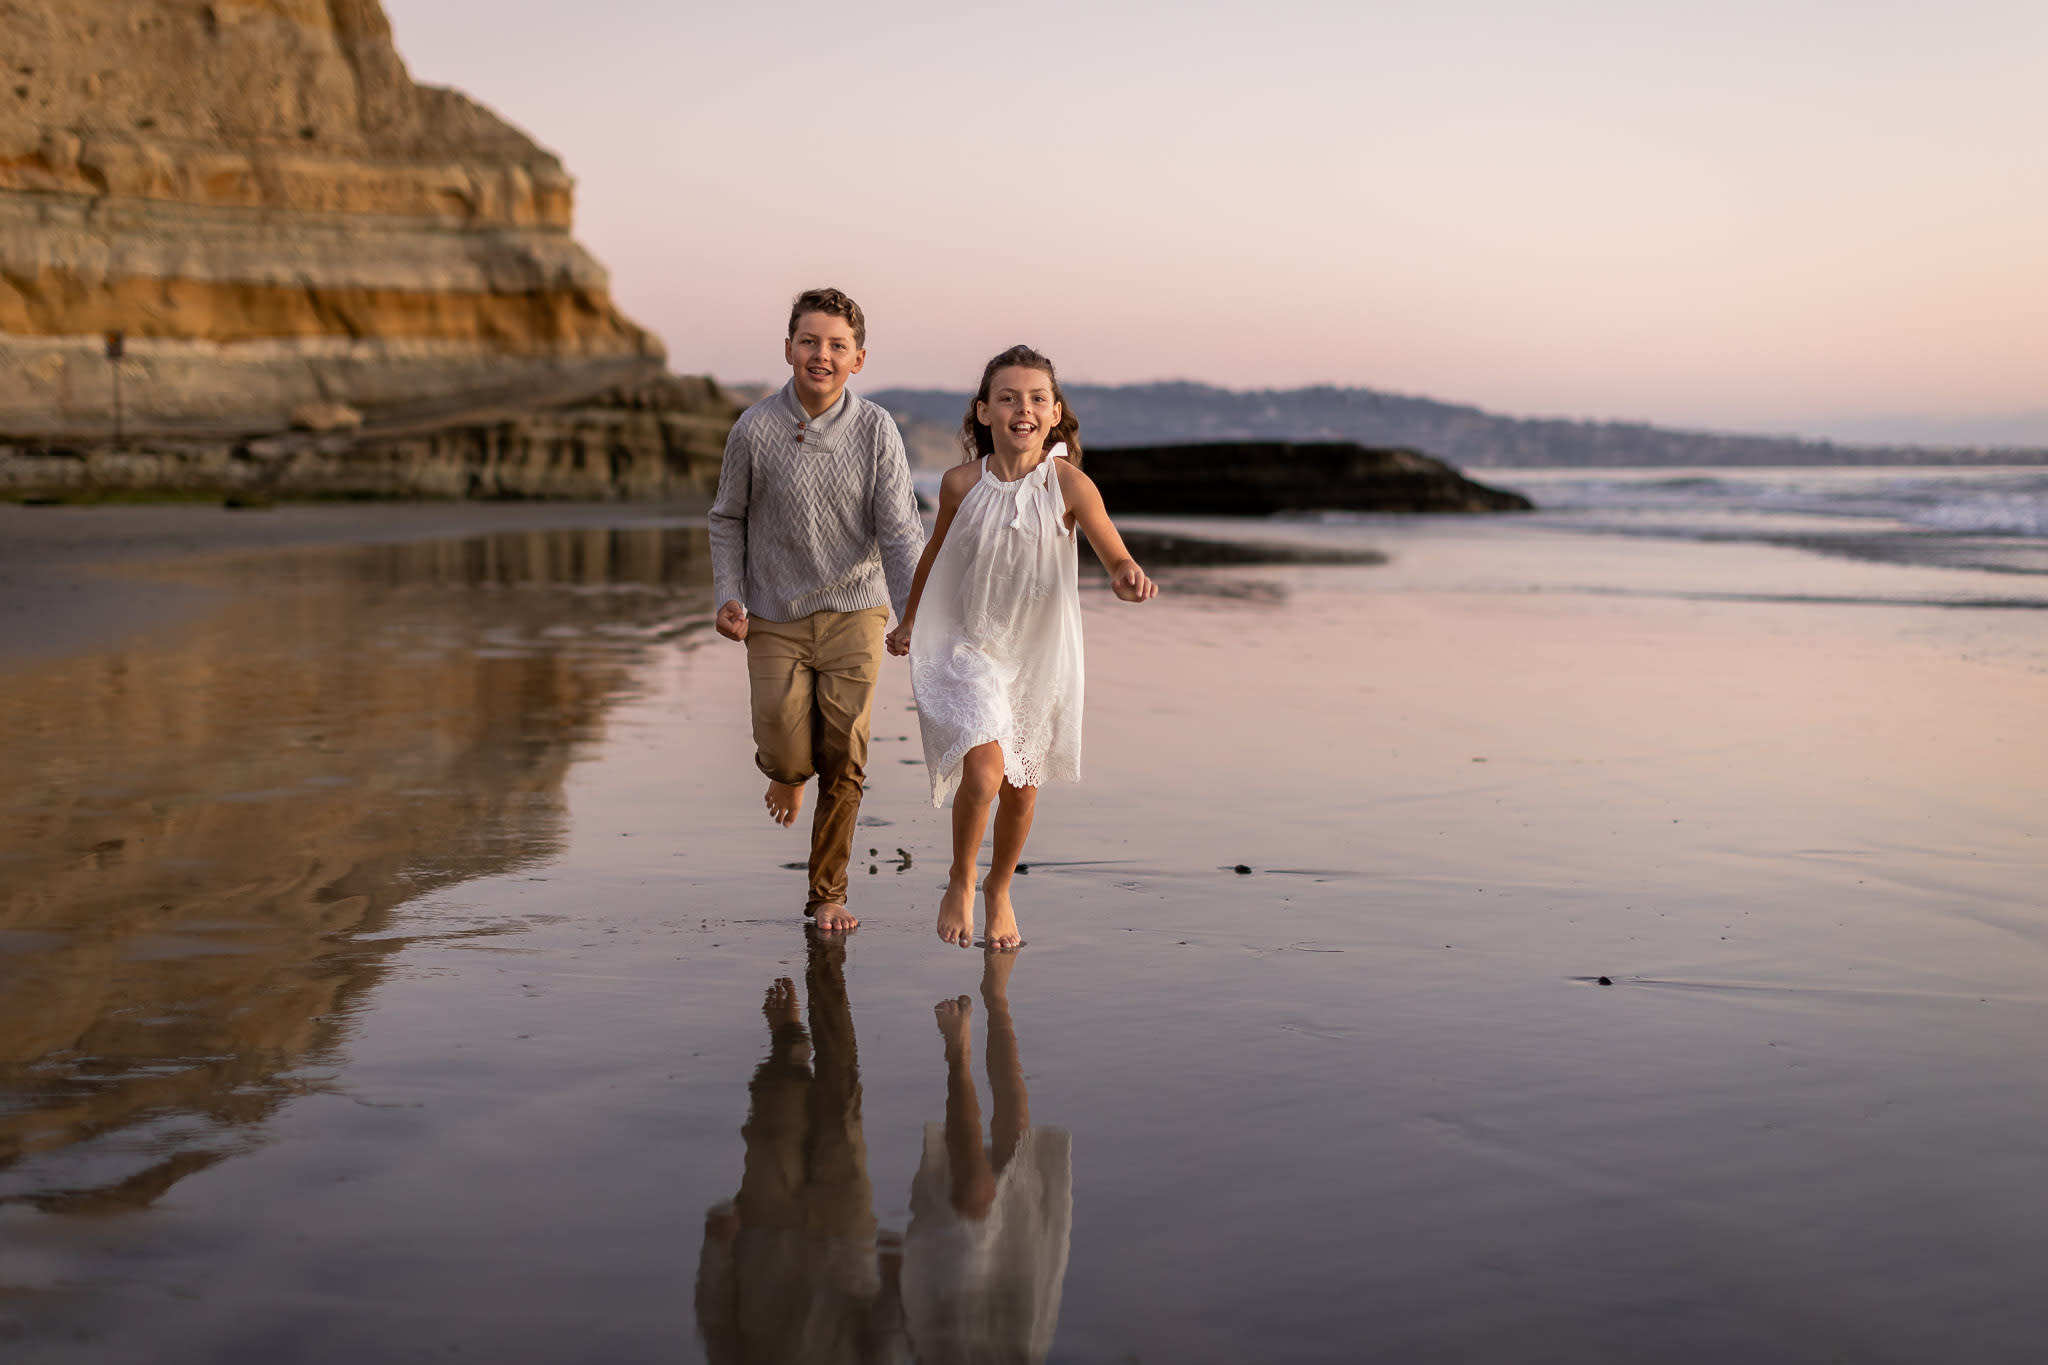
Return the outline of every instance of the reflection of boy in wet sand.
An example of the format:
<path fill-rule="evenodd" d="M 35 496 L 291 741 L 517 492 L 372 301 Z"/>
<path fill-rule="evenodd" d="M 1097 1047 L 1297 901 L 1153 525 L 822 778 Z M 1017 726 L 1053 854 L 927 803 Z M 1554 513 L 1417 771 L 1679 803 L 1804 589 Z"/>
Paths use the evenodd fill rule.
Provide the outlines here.
<path fill-rule="evenodd" d="M 804 1030 L 794 984 L 785 977 L 769 988 L 763 1008 L 771 1034 L 771 1052 L 751 1081 L 742 1182 L 737 1198 L 708 1213 L 696 1289 L 698 1323 L 713 1365 L 800 1365 L 897 1360 L 901 1322 L 893 1251 L 879 1259 L 861 1118 L 861 1095 L 853 1025 L 843 972 L 844 943 L 810 934 L 806 978 L 811 1028 Z"/>
<path fill-rule="evenodd" d="M 1005 989 L 1017 957 L 999 952 L 985 955 L 981 992 L 987 1017 L 987 1067 L 992 1103 L 988 1146 L 982 1143 L 981 1116 L 971 1069 L 973 1003 L 964 995 L 935 1006 L 948 1069 L 946 1121 L 927 1125 L 923 1159 L 913 1182 L 909 1226 L 903 1251 L 902 1298 L 910 1340 L 922 1365 L 946 1362 L 1042 1361 L 1049 1350 L 1057 1323 L 1072 1220 L 1070 1137 L 1063 1130 L 1031 1127 L 1023 1068 Z"/>
<path fill-rule="evenodd" d="M 870 708 L 883 654 L 883 634 L 891 607 L 901 616 L 924 539 L 904 447 L 890 413 L 845 389 L 865 360 L 865 321 L 859 306 L 839 290 L 819 289 L 800 294 L 792 306 L 784 354 L 793 379 L 740 416 L 728 439 L 709 523 L 718 632 L 747 646 L 756 764 L 769 779 L 765 800 L 771 818 L 785 827 L 796 822 L 808 778 L 818 775 L 820 790 L 812 824 L 806 913 L 823 930 L 850 930 L 859 924 L 847 909 L 847 878 L 868 750 Z"/>

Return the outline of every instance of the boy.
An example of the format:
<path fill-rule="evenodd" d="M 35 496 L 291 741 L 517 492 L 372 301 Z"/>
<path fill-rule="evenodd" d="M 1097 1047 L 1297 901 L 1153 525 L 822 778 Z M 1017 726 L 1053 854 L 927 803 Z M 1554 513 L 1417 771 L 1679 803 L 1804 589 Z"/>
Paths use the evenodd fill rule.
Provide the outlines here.
<path fill-rule="evenodd" d="M 859 922 L 847 909 L 847 878 L 868 750 L 870 708 L 890 610 L 901 616 L 924 539 L 900 434 L 888 412 L 845 390 L 846 382 L 865 365 L 865 321 L 858 304 L 834 288 L 799 294 L 791 309 L 785 352 L 793 377 L 780 391 L 749 408 L 731 430 L 709 523 L 718 632 L 747 646 L 757 767 L 770 779 L 764 802 L 772 819 L 787 827 L 795 822 L 810 775 L 821 779 L 812 832 L 806 914 L 823 931 L 851 931 Z"/>

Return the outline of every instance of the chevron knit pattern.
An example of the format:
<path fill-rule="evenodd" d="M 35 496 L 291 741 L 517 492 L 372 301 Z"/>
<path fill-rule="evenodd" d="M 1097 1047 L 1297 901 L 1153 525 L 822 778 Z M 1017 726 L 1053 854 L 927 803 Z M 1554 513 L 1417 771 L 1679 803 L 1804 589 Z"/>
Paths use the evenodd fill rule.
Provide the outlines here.
<path fill-rule="evenodd" d="M 889 604 L 900 620 L 924 540 L 902 439 L 888 411 L 849 392 L 828 412 L 811 420 L 788 386 L 745 411 L 731 430 L 709 523 L 716 601 L 740 600 L 751 615 L 788 622 L 821 610 L 853 611 Z"/>

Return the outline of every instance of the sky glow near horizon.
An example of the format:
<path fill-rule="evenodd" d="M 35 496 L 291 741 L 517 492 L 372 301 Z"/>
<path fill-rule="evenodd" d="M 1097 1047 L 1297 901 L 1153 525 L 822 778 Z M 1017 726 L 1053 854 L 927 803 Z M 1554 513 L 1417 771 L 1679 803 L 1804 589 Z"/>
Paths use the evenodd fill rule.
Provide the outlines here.
<path fill-rule="evenodd" d="M 559 154 L 578 183 L 576 235 L 608 266 L 620 306 L 666 341 L 674 368 L 739 381 L 777 378 L 788 298 L 808 284 L 837 283 L 869 312 L 871 352 L 860 386 L 970 387 L 988 354 L 1027 339 L 1077 382 L 1191 379 L 1238 388 L 1334 383 L 1418 394 L 1511 414 L 1648 420 L 1662 425 L 1872 439 L 2048 443 L 2048 7 L 2035 0 L 1954 0 L 1948 5 L 1731 0 L 1713 8 L 1622 0 L 1442 0 L 1434 5 L 1055 3 L 976 9 L 888 0 L 829 7 L 677 6 L 642 0 L 384 0 L 414 78 L 466 90 Z"/>

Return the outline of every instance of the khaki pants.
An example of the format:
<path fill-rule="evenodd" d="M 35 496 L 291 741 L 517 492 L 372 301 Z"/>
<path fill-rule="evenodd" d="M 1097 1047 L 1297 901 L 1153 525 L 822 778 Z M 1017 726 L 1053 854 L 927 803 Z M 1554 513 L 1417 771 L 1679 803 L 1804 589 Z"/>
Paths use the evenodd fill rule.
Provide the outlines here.
<path fill-rule="evenodd" d="M 868 755 L 870 710 L 881 663 L 888 608 L 877 607 L 853 612 L 822 611 L 786 624 L 750 616 L 746 637 L 757 767 L 772 780 L 798 786 L 815 774 L 820 780 L 812 827 L 807 915 L 822 905 L 846 903 L 847 877 Z"/>

